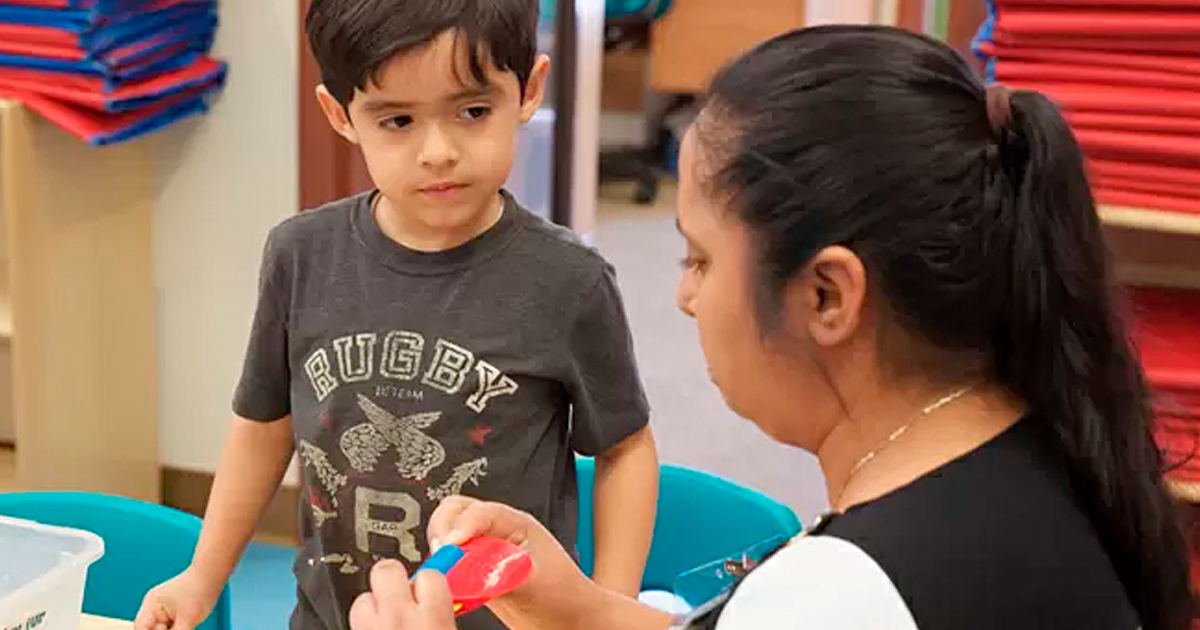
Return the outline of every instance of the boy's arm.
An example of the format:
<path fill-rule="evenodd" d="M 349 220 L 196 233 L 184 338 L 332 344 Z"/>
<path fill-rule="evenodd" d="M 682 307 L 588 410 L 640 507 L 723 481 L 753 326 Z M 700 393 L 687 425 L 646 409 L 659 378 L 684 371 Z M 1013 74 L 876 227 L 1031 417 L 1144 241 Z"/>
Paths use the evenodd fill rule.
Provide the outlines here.
<path fill-rule="evenodd" d="M 593 577 L 597 583 L 609 589 L 634 598 L 638 596 L 651 543 L 656 516 L 659 464 L 654 439 L 651 429 L 647 426 L 596 458 L 596 474 L 593 499 L 595 550 Z"/>
<path fill-rule="evenodd" d="M 596 478 L 593 503 L 596 552 L 593 577 L 601 585 L 632 597 L 638 594 L 652 534 L 656 511 L 658 467 L 654 440 L 649 427 L 649 408 L 639 375 L 631 334 L 613 268 L 606 263 L 593 286 L 585 293 L 570 335 L 570 373 L 566 381 L 572 405 L 571 442 L 577 453 L 596 456 Z"/>
<path fill-rule="evenodd" d="M 285 473 L 293 452 L 290 416 L 274 422 L 260 422 L 235 416 L 220 460 L 206 510 L 201 533 L 194 555 L 191 570 L 203 579 L 204 583 L 218 591 L 228 580 L 251 538 L 263 512 L 275 493 Z"/>
<path fill-rule="evenodd" d="M 277 490 L 294 451 L 291 416 L 289 348 L 288 329 L 291 277 L 288 261 L 292 258 L 289 234 L 276 227 L 268 235 L 259 276 L 259 298 L 254 315 L 242 372 L 233 400 L 234 416 L 217 471 L 192 567 L 206 582 L 224 584 L 244 551 L 266 506 Z"/>

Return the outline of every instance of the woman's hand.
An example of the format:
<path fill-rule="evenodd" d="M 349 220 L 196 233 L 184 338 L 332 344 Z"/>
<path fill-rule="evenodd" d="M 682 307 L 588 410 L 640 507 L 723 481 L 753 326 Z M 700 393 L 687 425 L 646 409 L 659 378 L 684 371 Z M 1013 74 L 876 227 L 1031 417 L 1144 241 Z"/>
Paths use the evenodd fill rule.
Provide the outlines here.
<path fill-rule="evenodd" d="M 383 560 L 373 566 L 370 576 L 371 591 L 357 598 L 351 607 L 349 618 L 351 630 L 456 630 L 451 597 L 444 575 L 437 571 L 422 571 L 410 582 L 408 574 L 399 562 L 392 560 Z"/>
<path fill-rule="evenodd" d="M 524 549 L 533 559 L 533 571 L 528 581 L 513 593 L 488 605 L 509 627 L 527 629 L 543 628 L 566 629 L 576 627 L 579 616 L 584 615 L 594 601 L 603 598 L 604 592 L 587 578 L 551 533 L 530 515 L 499 503 L 487 503 L 461 496 L 453 496 L 444 500 L 432 515 L 427 529 L 432 549 L 447 544 L 460 544 L 477 537 L 492 537 L 504 539 Z"/>

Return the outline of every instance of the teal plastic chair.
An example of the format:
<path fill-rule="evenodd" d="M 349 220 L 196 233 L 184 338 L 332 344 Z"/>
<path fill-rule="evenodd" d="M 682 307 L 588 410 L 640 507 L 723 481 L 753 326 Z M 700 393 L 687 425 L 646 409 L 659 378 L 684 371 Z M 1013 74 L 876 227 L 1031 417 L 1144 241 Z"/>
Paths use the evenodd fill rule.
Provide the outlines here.
<path fill-rule="evenodd" d="M 49 525 L 69 527 L 93 532 L 104 540 L 105 552 L 102 558 L 89 568 L 82 609 L 86 613 L 131 621 L 136 615 L 146 592 L 156 585 L 176 575 L 188 566 L 199 537 L 201 521 L 192 515 L 164 506 L 103 494 L 63 492 L 0 493 L 0 515 L 29 520 Z M 211 616 L 196 630 L 231 630 L 230 592 L 226 586 Z"/>
<path fill-rule="evenodd" d="M 655 528 L 642 586 L 643 591 L 673 591 L 678 574 L 732 556 L 776 536 L 789 539 L 800 532 L 801 523 L 791 509 L 758 492 L 707 473 L 680 466 L 665 464 L 660 469 L 659 496 Z M 577 548 L 581 567 L 590 576 L 594 557 L 592 500 L 596 465 L 592 458 L 578 458 L 576 469 L 579 488 L 579 519 L 577 535 Z"/>

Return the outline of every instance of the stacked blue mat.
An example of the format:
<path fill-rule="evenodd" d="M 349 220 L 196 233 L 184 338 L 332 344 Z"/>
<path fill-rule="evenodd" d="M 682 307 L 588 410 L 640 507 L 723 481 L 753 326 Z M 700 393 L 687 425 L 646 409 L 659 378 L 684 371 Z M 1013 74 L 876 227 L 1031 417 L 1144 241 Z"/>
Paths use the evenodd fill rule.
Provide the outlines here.
<path fill-rule="evenodd" d="M 215 0 L 0 0 L 0 97 L 19 100 L 74 135 L 93 145 L 105 145 L 133 139 L 187 117 L 207 111 L 209 97 L 223 86 L 228 65 L 209 56 L 218 20 Z"/>

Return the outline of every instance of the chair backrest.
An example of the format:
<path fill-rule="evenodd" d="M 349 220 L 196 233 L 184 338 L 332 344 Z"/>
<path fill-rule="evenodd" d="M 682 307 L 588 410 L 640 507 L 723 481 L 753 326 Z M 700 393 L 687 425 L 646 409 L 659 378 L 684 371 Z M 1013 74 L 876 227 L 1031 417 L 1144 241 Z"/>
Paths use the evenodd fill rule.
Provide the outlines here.
<path fill-rule="evenodd" d="M 167 507 L 120 497 L 99 494 L 63 492 L 0 493 L 0 514 L 50 525 L 69 527 L 94 532 L 105 541 L 105 555 L 89 568 L 82 609 L 85 613 L 126 620 L 134 618 L 147 591 L 188 567 L 199 536 L 201 521 L 192 515 Z M 226 586 L 213 613 L 197 630 L 231 630 L 230 593 Z"/>
<path fill-rule="evenodd" d="M 800 532 L 801 523 L 792 510 L 758 492 L 706 473 L 680 466 L 664 464 L 660 471 L 658 509 L 652 544 L 643 580 L 643 590 L 673 591 L 676 577 L 683 572 L 739 553 L 774 536 L 789 538 Z M 578 458 L 576 468 L 579 487 L 579 515 L 577 550 L 582 568 L 590 575 L 594 556 L 592 502 L 595 472 L 592 458 Z"/>

